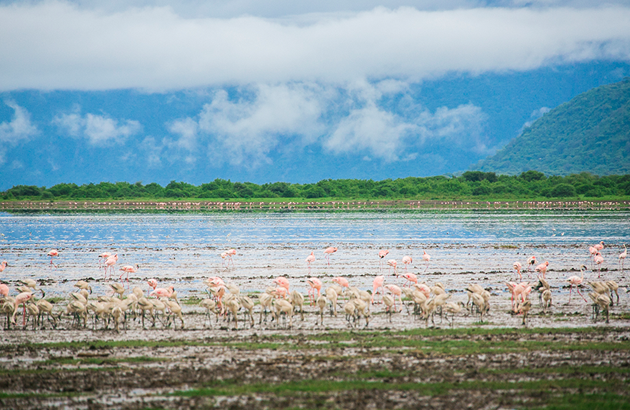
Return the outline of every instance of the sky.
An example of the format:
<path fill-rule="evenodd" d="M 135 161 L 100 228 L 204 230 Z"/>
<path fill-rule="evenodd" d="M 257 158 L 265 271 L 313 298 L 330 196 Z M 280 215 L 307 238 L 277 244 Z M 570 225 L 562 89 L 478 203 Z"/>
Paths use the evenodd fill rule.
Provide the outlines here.
<path fill-rule="evenodd" d="M 305 183 L 328 178 L 379 179 L 461 173 L 478 161 L 494 153 L 545 112 L 593 87 L 619 81 L 630 73 L 630 1 L 380 1 L 145 1 L 0 1 L 0 137 L 0 191 L 19 184 L 45 186 L 63 182 L 139 181 L 166 184 L 173 179 L 198 184 L 221 178 L 259 183 L 281 181 Z"/>

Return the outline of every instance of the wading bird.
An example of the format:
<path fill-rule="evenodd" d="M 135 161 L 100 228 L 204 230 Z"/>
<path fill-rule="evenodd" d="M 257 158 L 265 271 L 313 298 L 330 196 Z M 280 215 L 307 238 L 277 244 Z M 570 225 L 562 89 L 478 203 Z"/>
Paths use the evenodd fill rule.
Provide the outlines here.
<path fill-rule="evenodd" d="M 53 258 L 59 255 L 59 253 L 57 249 L 52 249 L 46 254 L 51 257 L 50 266 L 51 264 L 51 270 L 53 266 L 57 269 L 57 265 L 53 263 Z"/>
<path fill-rule="evenodd" d="M 586 303 L 586 300 L 579 290 L 579 285 L 582 284 L 584 277 L 584 270 L 588 269 L 583 264 L 580 269 L 581 273 L 581 277 L 577 277 L 576 275 L 570 277 L 567 281 L 570 285 L 570 297 L 568 302 L 567 305 L 571 302 L 572 287 L 575 285 L 578 293 L 584 300 Z"/>
<path fill-rule="evenodd" d="M 329 266 L 330 264 L 330 255 L 336 252 L 337 252 L 338 248 L 336 247 L 332 247 L 332 246 L 325 249 L 324 252 L 326 254 L 326 258 L 328 263 Z"/>

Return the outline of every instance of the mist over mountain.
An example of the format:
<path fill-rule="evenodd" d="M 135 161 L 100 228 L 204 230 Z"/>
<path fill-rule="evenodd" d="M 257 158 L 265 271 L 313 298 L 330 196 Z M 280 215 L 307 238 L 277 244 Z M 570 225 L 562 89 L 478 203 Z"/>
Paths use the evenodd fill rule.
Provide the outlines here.
<path fill-rule="evenodd" d="M 564 175 L 587 172 L 597 175 L 630 174 L 630 78 L 626 77 L 623 81 L 594 88 L 547 112 L 540 118 L 525 128 L 521 135 L 511 141 L 501 150 L 471 169 L 513 175 L 529 170 L 535 170 L 551 175 Z"/>

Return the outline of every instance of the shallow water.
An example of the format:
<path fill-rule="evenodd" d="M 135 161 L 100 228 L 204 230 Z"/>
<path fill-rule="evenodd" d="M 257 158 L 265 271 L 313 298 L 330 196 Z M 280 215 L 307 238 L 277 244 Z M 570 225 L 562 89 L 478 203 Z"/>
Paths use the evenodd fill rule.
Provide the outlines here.
<path fill-rule="evenodd" d="M 404 280 L 393 276 L 386 265 L 381 268 L 377 254 L 379 249 L 390 249 L 390 254 L 384 259 L 397 259 L 399 272 L 405 272 L 401 260 L 404 255 L 409 255 L 415 260 L 407 269 L 429 283 L 440 281 L 449 289 L 463 289 L 466 283 L 479 280 L 487 287 L 503 289 L 502 283 L 516 278 L 512 270 L 512 263 L 519 260 L 525 267 L 528 256 L 536 255 L 539 261 L 550 261 L 548 278 L 559 287 L 582 263 L 590 265 L 588 246 L 604 240 L 604 277 L 626 283 L 625 273 L 620 273 L 617 259 L 624 243 L 630 242 L 630 211 L 424 211 L 419 212 L 277 213 L 227 214 L 102 215 L 98 214 L 54 215 L 18 215 L 0 214 L 0 259 L 10 262 L 1 278 L 11 284 L 17 279 L 26 277 L 45 280 L 47 295 L 66 296 L 77 279 L 90 279 L 96 293 L 104 294 L 109 290 L 96 256 L 103 252 L 119 253 L 119 265 L 139 264 L 141 269 L 130 277 L 131 285 L 144 285 L 146 279 L 154 277 L 176 287 L 180 296 L 198 295 L 203 291 L 202 279 L 217 275 L 234 282 L 244 291 L 262 290 L 271 284 L 271 278 L 282 275 L 291 279 L 294 287 L 306 293 L 305 277 L 316 276 L 328 283 L 333 276 L 346 276 L 353 285 L 370 290 L 373 277 L 381 273 L 386 274 L 389 282 L 401 285 Z M 219 253 L 235 247 L 234 267 L 227 268 Z M 55 261 L 59 268 L 52 268 L 46 253 L 54 247 L 61 253 Z M 328 245 L 340 248 L 327 265 L 323 251 Z M 305 259 L 312 250 L 317 259 L 309 272 Z M 421 259 L 424 250 L 432 256 L 428 267 Z"/>

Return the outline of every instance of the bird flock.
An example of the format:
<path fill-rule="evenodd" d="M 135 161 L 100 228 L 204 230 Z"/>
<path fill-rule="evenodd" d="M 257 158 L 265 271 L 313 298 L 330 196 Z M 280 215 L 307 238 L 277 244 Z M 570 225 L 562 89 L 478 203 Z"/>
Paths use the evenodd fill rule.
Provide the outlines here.
<path fill-rule="evenodd" d="M 238 286 L 218 276 L 210 277 L 204 280 L 206 298 L 197 301 L 205 315 L 204 326 L 214 328 L 214 324 L 221 322 L 221 328 L 245 326 L 270 326 L 292 328 L 294 315 L 299 315 L 303 322 L 308 314 L 315 315 L 315 326 L 324 326 L 325 315 L 335 318 L 342 314 L 350 327 L 361 326 L 368 327 L 373 314 L 382 313 L 391 323 L 393 314 L 405 314 L 435 325 L 435 318 L 439 316 L 441 323 L 444 319 L 452 326 L 457 315 L 477 315 L 481 324 L 490 310 L 493 295 L 479 284 L 470 283 L 464 290 L 468 300 L 456 302 L 450 299 L 458 290 L 448 289 L 440 282 L 429 284 L 419 281 L 418 275 L 408 272 L 408 266 L 413 263 L 412 257 L 406 254 L 401 261 L 405 271 L 399 271 L 397 259 L 387 259 L 390 250 L 383 249 L 378 252 L 380 274 L 373 278 L 371 291 L 353 286 L 347 278 L 336 276 L 325 289 L 322 279 L 311 275 L 298 285 L 306 284 L 309 289 L 306 296 L 295 289 L 288 278 L 280 276 L 272 280 L 264 291 L 242 295 Z M 17 280 L 17 296 L 9 296 L 10 288 L 4 283 L 0 284 L 0 310 L 6 317 L 4 329 L 18 326 L 17 316 L 22 315 L 21 327 L 27 329 L 29 322 L 33 330 L 40 328 L 80 328 L 124 330 L 136 322 L 142 327 L 186 328 L 182 307 L 173 285 L 160 285 L 156 279 L 147 280 L 146 286 L 129 287 L 129 273 L 136 273 L 140 267 L 136 264 L 119 267 L 121 283 L 109 281 L 116 271 L 118 254 L 106 252 L 99 254 L 99 269 L 103 269 L 109 292 L 95 296 L 88 282 L 79 280 L 65 302 L 52 303 L 46 299 L 45 291 L 32 279 Z M 523 326 L 533 305 L 530 296 L 533 289 L 538 292 L 540 306 L 544 315 L 552 308 L 553 300 L 552 287 L 546 277 L 550 265 L 549 261 L 539 263 L 535 255 L 524 261 L 528 273 L 536 278 L 536 282 L 523 281 L 523 263 L 516 261 L 512 267 L 521 282 L 505 282 L 506 286 L 511 295 L 511 314 L 521 316 Z M 610 307 L 619 302 L 618 284 L 613 280 L 586 281 L 591 290 L 592 319 L 596 322 L 601 314 L 609 323 Z M 580 290 L 589 268 L 583 264 L 580 268 L 581 275 L 567 278 L 570 305 L 574 287 L 580 297 L 587 302 Z M 588 247 L 593 278 L 595 267 L 599 266 L 598 279 L 601 279 L 602 252 L 605 247 L 604 242 Z M 221 253 L 222 266 L 234 269 L 235 248 Z M 338 247 L 328 247 L 322 252 L 329 266 L 331 256 L 338 251 Z M 59 250 L 53 249 L 48 252 L 51 268 L 58 268 L 53 259 L 59 256 Z M 305 260 L 310 275 L 316 253 L 312 252 Z M 617 257 L 622 271 L 628 251 L 624 244 L 624 252 Z M 421 257 L 427 271 L 432 257 L 424 251 Z M 0 274 L 10 265 L 5 260 L 0 265 Z M 389 268 L 385 276 L 383 260 Z M 39 291 L 41 298 L 35 298 Z M 401 279 L 405 282 L 393 283 Z M 255 309 L 258 317 L 254 318 Z"/>

